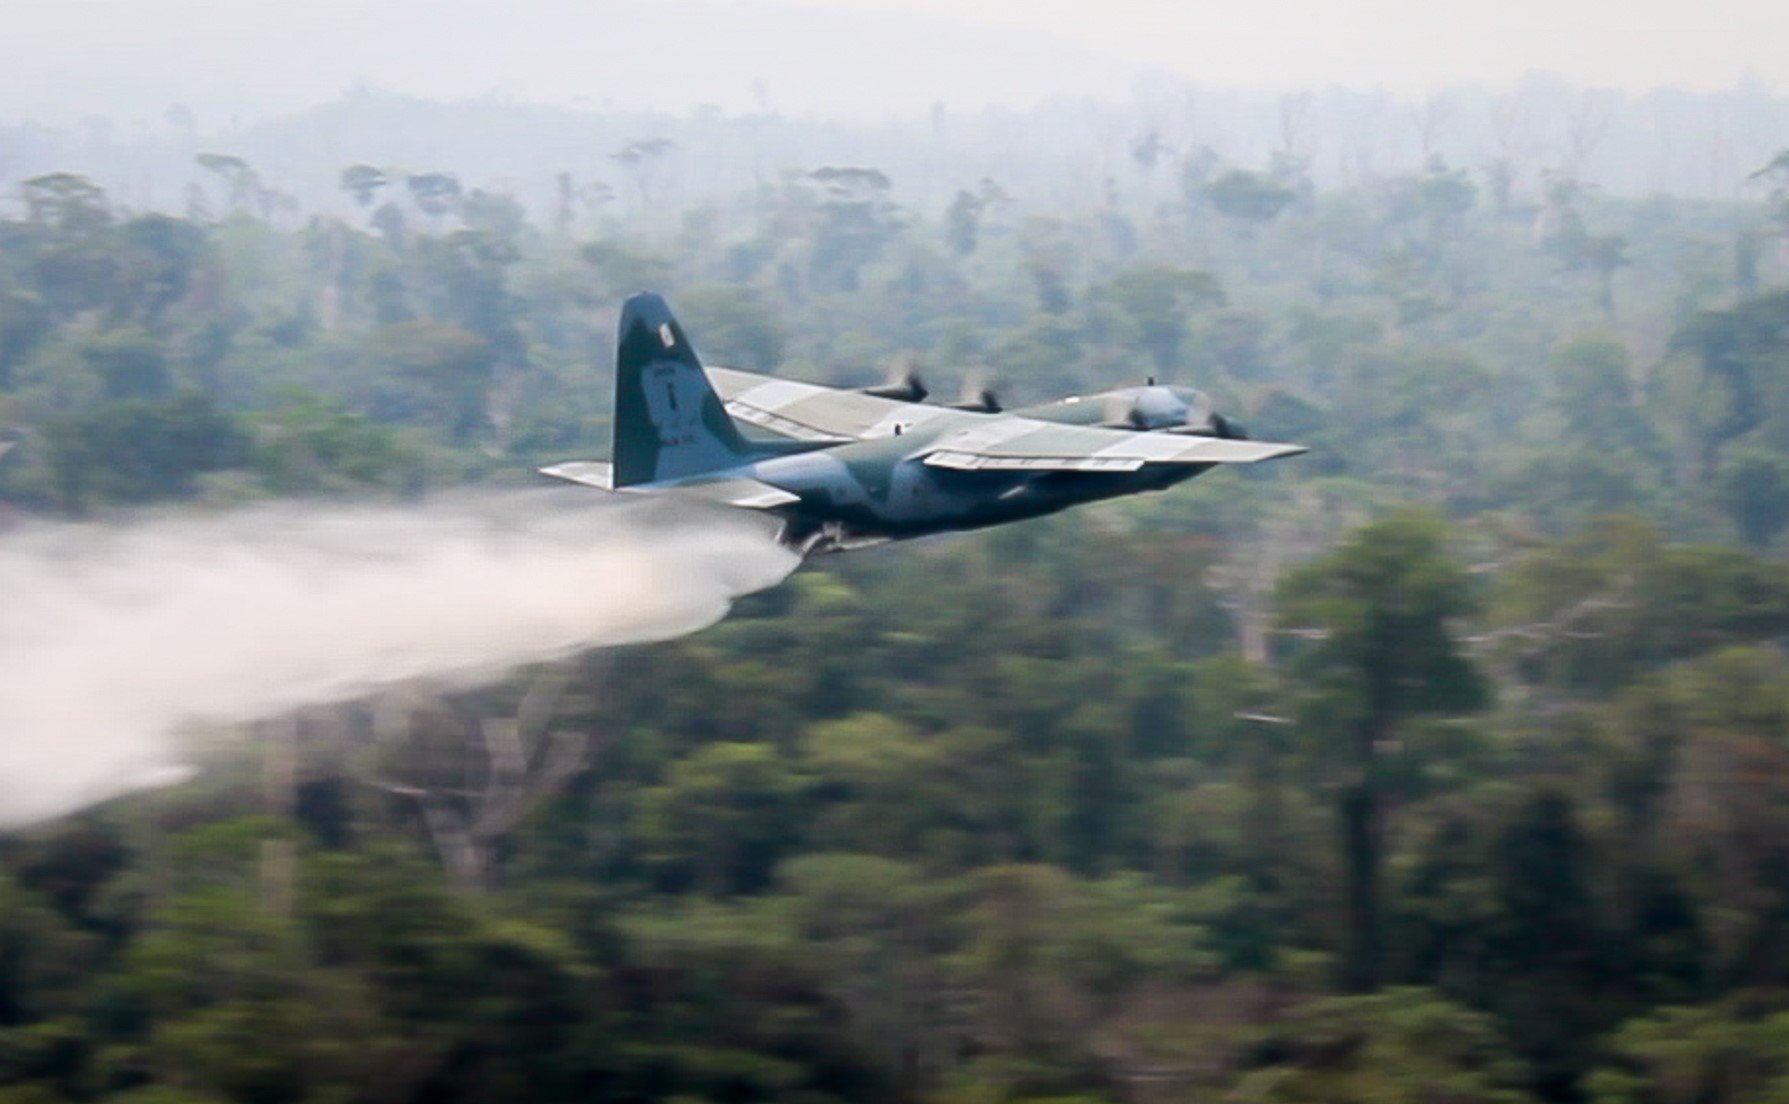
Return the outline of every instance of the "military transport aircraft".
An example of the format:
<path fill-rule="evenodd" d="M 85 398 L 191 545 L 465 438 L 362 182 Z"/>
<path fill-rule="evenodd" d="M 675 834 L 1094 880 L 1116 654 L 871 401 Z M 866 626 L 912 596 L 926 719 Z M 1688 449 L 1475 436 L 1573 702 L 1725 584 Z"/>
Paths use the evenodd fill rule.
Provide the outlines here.
<path fill-rule="evenodd" d="M 989 393 L 957 405 L 930 405 L 917 378 L 892 386 L 842 390 L 702 364 L 661 296 L 641 292 L 625 302 L 619 326 L 612 462 L 572 461 L 541 469 L 546 475 L 617 491 L 674 495 L 769 512 L 783 518 L 782 541 L 804 555 L 952 530 L 970 529 L 1049 514 L 1077 504 L 1175 485 L 1218 464 L 1249 463 L 1305 452 L 1303 446 L 1251 441 L 1196 389 L 1147 384 L 1007 411 Z"/>

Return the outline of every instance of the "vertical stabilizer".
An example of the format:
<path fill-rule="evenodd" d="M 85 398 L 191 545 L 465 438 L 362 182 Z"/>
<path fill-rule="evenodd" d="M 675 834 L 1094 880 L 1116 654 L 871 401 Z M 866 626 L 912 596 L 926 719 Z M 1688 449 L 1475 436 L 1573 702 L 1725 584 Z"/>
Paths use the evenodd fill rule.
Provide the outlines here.
<path fill-rule="evenodd" d="M 661 296 L 644 291 L 625 301 L 619 327 L 613 445 L 614 485 L 620 487 L 696 475 L 738 466 L 747 460 L 748 448 L 708 380 L 692 347 Z"/>

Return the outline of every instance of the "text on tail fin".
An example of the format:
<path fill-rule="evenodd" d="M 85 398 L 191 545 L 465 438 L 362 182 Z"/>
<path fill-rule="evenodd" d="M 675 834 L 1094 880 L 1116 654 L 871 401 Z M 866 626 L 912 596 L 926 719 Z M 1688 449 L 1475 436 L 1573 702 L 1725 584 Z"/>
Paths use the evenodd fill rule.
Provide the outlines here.
<path fill-rule="evenodd" d="M 662 297 L 645 291 L 628 299 L 623 307 L 618 337 L 613 459 L 615 487 L 698 475 L 739 465 L 749 449 L 710 384 L 693 349 Z"/>

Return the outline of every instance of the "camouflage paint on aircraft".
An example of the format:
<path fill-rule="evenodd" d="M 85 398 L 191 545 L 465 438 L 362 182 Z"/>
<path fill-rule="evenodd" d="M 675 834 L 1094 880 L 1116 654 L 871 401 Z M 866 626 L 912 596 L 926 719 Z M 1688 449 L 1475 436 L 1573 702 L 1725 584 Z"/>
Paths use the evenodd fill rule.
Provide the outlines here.
<path fill-rule="evenodd" d="M 956 408 L 791 381 L 717 367 L 706 370 L 661 297 L 643 292 L 624 303 L 618 339 L 613 462 L 565 462 L 541 470 L 559 478 L 632 493 L 666 493 L 772 512 L 784 519 L 784 541 L 806 553 L 1036 517 L 1085 502 L 1167 487 L 1221 464 L 1255 462 L 1304 452 L 1302 446 L 1250 441 L 1195 389 L 1148 384 L 1007 412 L 990 402 L 971 408 Z M 738 422 L 777 435 L 774 443 L 747 441 Z"/>

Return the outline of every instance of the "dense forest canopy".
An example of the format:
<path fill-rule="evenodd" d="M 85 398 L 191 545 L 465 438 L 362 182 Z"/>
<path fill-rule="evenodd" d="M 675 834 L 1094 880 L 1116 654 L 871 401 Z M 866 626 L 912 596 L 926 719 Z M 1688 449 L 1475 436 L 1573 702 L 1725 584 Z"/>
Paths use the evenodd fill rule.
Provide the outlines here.
<path fill-rule="evenodd" d="M 130 198 L 131 183 L 24 155 L 0 238 L 0 533 L 52 520 L 220 510 L 271 499 L 412 501 L 447 488 L 526 486 L 536 465 L 604 451 L 615 311 L 634 289 L 663 290 L 709 361 L 855 387 L 916 366 L 942 395 L 991 385 L 1010 403 L 1162 377 L 1207 388 L 1257 436 L 1311 445 L 1301 459 L 1032 524 L 817 561 L 707 633 L 523 670 L 488 688 L 416 687 L 268 721 L 236 741 L 191 734 L 209 768 L 189 783 L 0 838 L 0 1101 L 1168 1100 L 1700 1102 L 1775 1098 L 1789 1088 L 1789 654 L 1789 153 L 1718 165 L 1709 189 L 1599 187 L 1597 105 L 1581 104 L 1577 158 L 1450 157 L 1436 116 L 1420 149 L 1339 176 L 1314 154 L 1321 116 L 1288 101 L 1273 148 L 1184 143 L 1166 126 L 1103 132 L 1115 155 L 1077 170 L 1089 186 L 1051 187 L 1034 117 L 972 123 L 987 156 L 800 159 L 727 145 L 750 121 L 642 129 L 514 179 L 404 152 L 338 160 L 294 144 L 321 198 L 245 146 L 188 150 L 177 204 Z M 727 185 L 694 186 L 700 165 L 725 162 Z"/>

